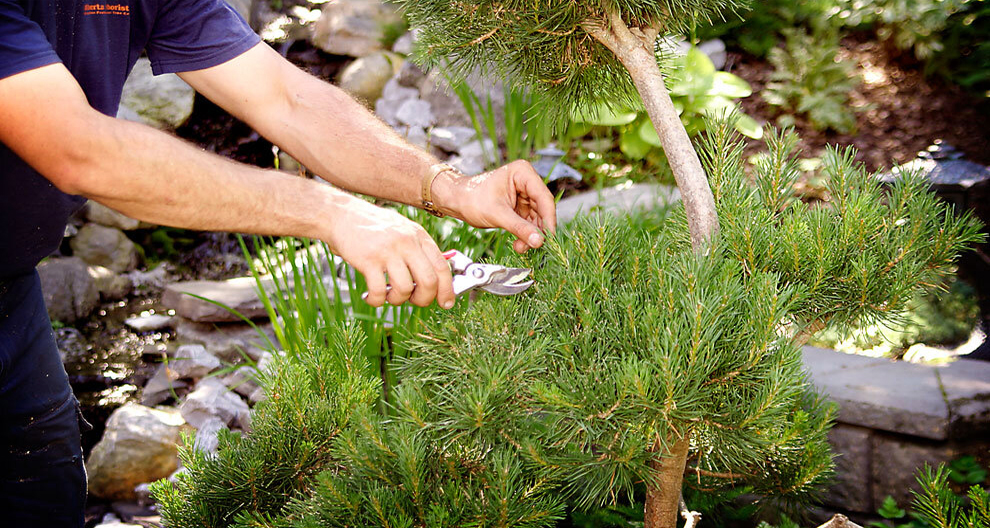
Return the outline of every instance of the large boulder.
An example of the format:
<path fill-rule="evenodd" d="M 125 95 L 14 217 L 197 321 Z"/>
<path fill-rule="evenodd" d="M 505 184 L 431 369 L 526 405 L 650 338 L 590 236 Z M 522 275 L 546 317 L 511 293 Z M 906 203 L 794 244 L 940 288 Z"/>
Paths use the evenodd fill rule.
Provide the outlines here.
<path fill-rule="evenodd" d="M 78 234 L 69 242 L 74 255 L 91 264 L 105 267 L 117 273 L 122 273 L 136 268 L 138 261 L 138 253 L 136 244 L 132 241 L 119 229 L 91 223 L 80 228 Z"/>
<path fill-rule="evenodd" d="M 178 468 L 177 448 L 185 422 L 177 410 L 154 409 L 136 404 L 126 404 L 111 415 L 102 438 L 93 449 L 86 464 L 89 483 L 89 492 L 94 497 L 116 500 L 135 500 L 135 486 L 167 477 Z"/>
<path fill-rule="evenodd" d="M 99 302 L 99 293 L 94 279 L 90 276 L 86 263 L 78 257 L 45 260 L 37 268 L 41 281 L 41 285 L 49 316 L 54 321 L 71 323 L 89 315 Z"/>
<path fill-rule="evenodd" d="M 385 4 L 379 0 L 339 0 L 326 4 L 322 9 L 321 17 L 312 25 L 311 41 L 313 45 L 331 54 L 358 57 L 362 57 L 383 49 L 382 42 L 387 26 L 401 24 L 402 20 L 394 8 Z"/>
<path fill-rule="evenodd" d="M 105 226 L 117 228 L 126 231 L 138 229 L 142 223 L 139 220 L 131 218 L 98 202 L 92 201 L 88 201 L 86 208 L 85 216 L 88 221 Z"/>
<path fill-rule="evenodd" d="M 161 129 L 174 129 L 184 124 L 192 114 L 195 92 L 192 88 L 176 75 L 168 74 L 157 76 L 153 75 L 150 59 L 142 58 L 137 61 L 124 86 L 117 117 L 146 124 Z"/>
<path fill-rule="evenodd" d="M 166 287 L 162 297 L 162 305 L 175 311 L 176 315 L 198 322 L 241 322 L 241 318 L 226 308 L 229 308 L 250 319 L 263 319 L 267 317 L 267 311 L 260 297 L 256 280 L 252 277 L 241 277 L 222 281 L 188 281 L 171 284 Z"/>

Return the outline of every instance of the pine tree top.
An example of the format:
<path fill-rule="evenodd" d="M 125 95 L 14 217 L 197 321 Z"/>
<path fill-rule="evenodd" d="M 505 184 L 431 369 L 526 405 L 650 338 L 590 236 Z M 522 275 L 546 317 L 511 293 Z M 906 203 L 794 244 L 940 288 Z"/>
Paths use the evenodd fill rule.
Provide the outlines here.
<path fill-rule="evenodd" d="M 464 78 L 477 69 L 521 86 L 528 86 L 550 97 L 547 112 L 560 117 L 576 107 L 596 107 L 603 103 L 633 107 L 639 104 L 627 72 L 612 53 L 585 31 L 588 24 L 608 25 L 608 13 L 619 13 L 629 26 L 655 28 L 662 35 L 684 33 L 696 25 L 708 23 L 725 10 L 738 8 L 745 0 L 551 0 L 542 2 L 494 0 L 469 1 L 451 0 L 399 0 L 412 25 L 420 30 L 416 53 L 419 61 L 429 66 L 442 65 L 445 72 L 456 78 Z"/>

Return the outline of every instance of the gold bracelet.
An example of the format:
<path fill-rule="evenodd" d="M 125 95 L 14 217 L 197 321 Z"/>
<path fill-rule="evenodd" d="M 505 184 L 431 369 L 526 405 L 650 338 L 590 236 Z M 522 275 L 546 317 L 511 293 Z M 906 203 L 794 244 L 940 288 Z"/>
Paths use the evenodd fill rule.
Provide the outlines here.
<path fill-rule="evenodd" d="M 431 166 L 422 181 L 422 205 L 424 210 L 433 215 L 441 218 L 445 216 L 435 205 L 432 198 L 432 185 L 434 180 L 441 174 L 445 172 L 451 172 L 456 176 L 461 174 L 454 167 L 446 163 L 442 163 Z"/>

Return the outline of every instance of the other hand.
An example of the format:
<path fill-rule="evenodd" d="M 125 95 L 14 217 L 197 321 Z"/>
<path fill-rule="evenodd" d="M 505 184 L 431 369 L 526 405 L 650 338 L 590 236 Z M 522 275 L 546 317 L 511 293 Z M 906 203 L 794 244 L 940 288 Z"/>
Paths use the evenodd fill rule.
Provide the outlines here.
<path fill-rule="evenodd" d="M 386 300 L 395 306 L 409 301 L 418 306 L 428 306 L 435 298 L 441 307 L 448 309 L 453 306 L 455 299 L 450 268 L 435 242 L 420 225 L 393 211 L 376 206 L 356 197 L 341 194 L 335 205 L 339 210 L 326 241 L 334 252 L 365 276 L 368 289 L 367 302 L 373 306 L 382 306 Z"/>
<path fill-rule="evenodd" d="M 503 228 L 517 237 L 513 245 L 515 251 L 522 253 L 531 248 L 537 248 L 543 245 L 545 231 L 554 232 L 556 228 L 556 214 L 554 198 L 540 177 L 528 162 L 520 160 L 479 176 L 455 178 L 446 173 L 435 179 L 433 190 L 437 205 L 443 212 L 462 219 L 474 227 L 485 228 Z"/>

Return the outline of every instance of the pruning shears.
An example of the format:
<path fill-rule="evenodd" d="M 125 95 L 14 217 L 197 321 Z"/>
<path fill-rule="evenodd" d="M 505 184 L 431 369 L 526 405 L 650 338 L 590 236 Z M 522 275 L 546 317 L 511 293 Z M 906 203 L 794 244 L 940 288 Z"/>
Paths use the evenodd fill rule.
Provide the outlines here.
<path fill-rule="evenodd" d="M 453 289 L 455 296 L 460 296 L 465 293 L 480 290 L 500 296 L 510 296 L 523 292 L 534 284 L 534 280 L 526 280 L 533 270 L 527 268 L 514 268 L 495 264 L 477 263 L 459 251 L 451 250 L 442 254 L 450 265 L 453 276 Z M 364 293 L 361 298 L 366 301 L 368 294 Z"/>

